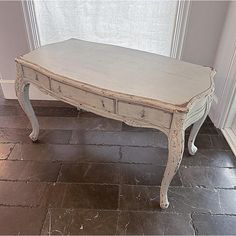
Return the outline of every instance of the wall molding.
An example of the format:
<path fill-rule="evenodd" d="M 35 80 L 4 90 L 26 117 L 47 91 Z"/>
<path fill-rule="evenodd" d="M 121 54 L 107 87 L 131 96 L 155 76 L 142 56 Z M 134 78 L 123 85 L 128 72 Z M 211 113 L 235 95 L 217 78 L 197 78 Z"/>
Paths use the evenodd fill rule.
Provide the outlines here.
<path fill-rule="evenodd" d="M 230 60 L 230 64 L 228 70 L 227 68 L 227 73 L 224 80 L 224 83 L 220 97 L 217 97 L 217 101 L 212 108 L 212 110 L 209 114 L 214 123 L 216 127 L 221 129 L 230 126 L 230 122 L 232 119 L 230 110 L 231 110 L 232 105 L 236 91 L 236 40 L 235 43 L 235 48 L 232 56 Z"/>
<path fill-rule="evenodd" d="M 21 1 L 22 5 L 23 13 L 25 21 L 25 23 L 28 39 L 29 44 L 30 48 L 31 51 L 39 47 L 40 47 L 41 43 L 40 44 L 40 39 L 38 27 L 36 19 L 35 12 L 34 4 L 32 0 L 27 0 L 25 1 L 23 0 Z"/>
<path fill-rule="evenodd" d="M 233 112 L 231 111 L 231 107 L 233 102 L 236 91 L 236 38 L 235 40 L 236 32 L 235 28 L 236 8 L 236 2 L 231 2 L 229 6 L 227 15 L 221 39 L 219 43 L 218 50 L 216 55 L 214 67 L 217 70 L 215 88 L 216 86 L 216 95 L 218 99 L 218 104 L 213 103 L 211 111 L 209 115 L 216 127 L 222 129 L 231 126 L 230 121 L 232 121 Z"/>
<path fill-rule="evenodd" d="M 225 138 L 229 145 L 235 156 L 236 158 L 236 146 L 235 139 L 236 141 L 236 136 L 232 129 L 230 128 L 225 128 L 221 130 Z"/>
<path fill-rule="evenodd" d="M 179 0 L 176 14 L 176 18 L 174 30 L 172 38 L 171 51 L 170 56 L 177 59 L 181 59 L 182 57 L 182 51 L 185 39 L 186 28 L 187 28 L 188 23 L 189 13 L 191 2 L 190 0 Z"/>
<path fill-rule="evenodd" d="M 225 84 L 219 104 L 220 111 L 222 111 L 218 114 L 220 114 L 218 124 L 219 122 L 219 127 L 222 128 L 230 126 L 229 122 L 227 121 L 233 117 L 229 117 L 230 115 L 230 109 L 232 105 L 236 91 L 236 40 L 235 42 L 235 47 L 232 58 L 231 59 L 230 66 L 226 77 Z"/>

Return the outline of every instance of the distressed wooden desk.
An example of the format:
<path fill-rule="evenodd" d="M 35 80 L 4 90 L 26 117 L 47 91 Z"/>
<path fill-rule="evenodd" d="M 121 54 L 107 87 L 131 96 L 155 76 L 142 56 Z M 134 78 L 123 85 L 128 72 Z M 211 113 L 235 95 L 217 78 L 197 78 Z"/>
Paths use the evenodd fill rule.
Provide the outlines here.
<path fill-rule="evenodd" d="M 167 208 L 169 204 L 167 194 L 168 188 L 181 162 L 184 146 L 184 132 L 187 127 L 194 123 L 188 141 L 188 149 L 191 155 L 196 154 L 197 148 L 194 143 L 197 134 L 208 113 L 211 104 L 214 88 L 213 81 L 214 71 L 210 68 L 192 64 L 162 56 L 145 52 L 109 45 L 93 43 L 75 39 L 71 39 L 66 41 L 42 47 L 16 59 L 17 69 L 17 78 L 15 82 L 16 93 L 20 104 L 30 120 L 33 130 L 29 137 L 34 141 L 38 140 L 39 124 L 29 100 L 29 84 L 34 84 L 42 91 L 58 99 L 80 108 L 102 116 L 122 121 L 132 126 L 154 128 L 162 131 L 167 135 L 169 152 L 167 164 L 161 185 L 160 196 L 160 208 Z"/>

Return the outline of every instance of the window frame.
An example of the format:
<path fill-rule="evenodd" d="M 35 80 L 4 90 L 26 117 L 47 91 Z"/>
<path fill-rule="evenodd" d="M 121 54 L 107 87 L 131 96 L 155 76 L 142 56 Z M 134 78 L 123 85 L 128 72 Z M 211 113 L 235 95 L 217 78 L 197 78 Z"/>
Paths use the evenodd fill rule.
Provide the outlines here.
<path fill-rule="evenodd" d="M 182 51 L 185 39 L 186 30 L 188 21 L 189 12 L 191 1 L 192 0 L 179 0 L 177 5 L 177 9 L 175 18 L 175 22 L 171 43 L 171 50 L 170 57 L 178 59 L 182 59 Z M 39 32 L 36 18 L 34 4 L 33 0 L 26 0 L 28 1 L 21 0 L 24 15 L 26 28 L 30 49 L 31 51 L 41 46 Z"/>

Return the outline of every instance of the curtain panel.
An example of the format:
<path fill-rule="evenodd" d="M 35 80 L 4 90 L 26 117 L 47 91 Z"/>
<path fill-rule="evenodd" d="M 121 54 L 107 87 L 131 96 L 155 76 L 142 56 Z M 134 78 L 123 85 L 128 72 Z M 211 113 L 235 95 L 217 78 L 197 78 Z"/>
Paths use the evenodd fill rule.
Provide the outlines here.
<path fill-rule="evenodd" d="M 71 38 L 76 38 L 96 42 L 122 46 L 160 54 L 170 56 L 174 28 L 175 24 L 178 1 L 136 0 L 130 1 L 109 0 L 57 1 L 42 1 L 34 1 L 35 12 L 41 45 L 52 43 Z"/>

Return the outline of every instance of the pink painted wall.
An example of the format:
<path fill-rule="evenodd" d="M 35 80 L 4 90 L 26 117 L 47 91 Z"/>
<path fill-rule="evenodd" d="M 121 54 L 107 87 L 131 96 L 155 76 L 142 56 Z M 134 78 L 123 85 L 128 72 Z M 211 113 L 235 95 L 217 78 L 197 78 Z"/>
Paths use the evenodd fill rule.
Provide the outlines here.
<path fill-rule="evenodd" d="M 22 6 L 20 1 L 0 1 L 0 75 L 2 79 L 12 80 L 15 79 L 15 67 L 14 58 L 22 54 L 29 52 L 29 46 L 27 36 L 24 19 Z"/>

